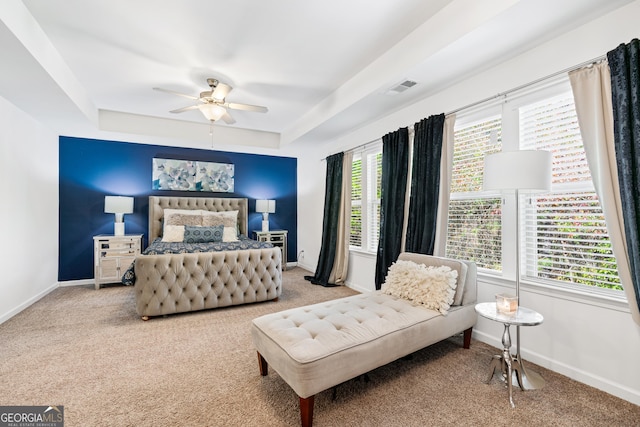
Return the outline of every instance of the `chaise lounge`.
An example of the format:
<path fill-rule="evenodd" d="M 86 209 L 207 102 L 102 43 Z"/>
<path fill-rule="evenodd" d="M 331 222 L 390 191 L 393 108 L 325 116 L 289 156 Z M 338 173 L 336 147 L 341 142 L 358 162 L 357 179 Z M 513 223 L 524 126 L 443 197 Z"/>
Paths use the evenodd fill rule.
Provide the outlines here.
<path fill-rule="evenodd" d="M 258 353 L 260 375 L 267 376 L 269 364 L 299 396 L 302 427 L 312 426 L 314 397 L 318 393 L 433 344 L 457 334 L 464 333 L 463 347 L 469 349 L 472 329 L 478 317 L 474 308 L 476 300 L 476 267 L 474 263 L 411 253 L 404 253 L 397 259 L 434 267 L 446 266 L 457 273 L 457 284 L 454 280 L 455 294 L 451 305 L 446 311 L 430 309 L 406 299 L 387 294 L 384 290 L 361 294 L 312 305 L 296 308 L 262 316 L 253 320 L 251 330 L 253 341 Z"/>

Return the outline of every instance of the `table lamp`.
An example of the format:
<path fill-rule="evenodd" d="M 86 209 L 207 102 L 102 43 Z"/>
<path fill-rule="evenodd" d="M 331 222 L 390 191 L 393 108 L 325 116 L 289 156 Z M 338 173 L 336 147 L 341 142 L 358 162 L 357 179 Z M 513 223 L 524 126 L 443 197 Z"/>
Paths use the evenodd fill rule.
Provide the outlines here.
<path fill-rule="evenodd" d="M 260 200 L 256 200 L 256 212 L 263 214 L 262 227 L 263 232 L 269 231 L 269 227 L 268 216 L 269 213 L 275 213 L 275 200 L 266 200 L 262 199 Z"/>
<path fill-rule="evenodd" d="M 125 233 L 124 218 L 124 214 L 133 213 L 134 199 L 133 197 L 121 196 L 105 196 L 105 200 L 104 213 L 115 213 L 114 231 L 114 235 L 119 236 L 123 236 Z"/>

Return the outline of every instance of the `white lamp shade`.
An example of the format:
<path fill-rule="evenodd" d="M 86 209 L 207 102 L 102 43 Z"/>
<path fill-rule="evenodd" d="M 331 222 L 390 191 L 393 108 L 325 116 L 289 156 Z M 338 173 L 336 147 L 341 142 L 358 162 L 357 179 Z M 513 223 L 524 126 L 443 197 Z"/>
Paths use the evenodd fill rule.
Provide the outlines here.
<path fill-rule="evenodd" d="M 214 121 L 218 120 L 226 113 L 226 109 L 220 105 L 214 104 L 203 104 L 198 107 L 205 117 L 209 120 Z"/>
<path fill-rule="evenodd" d="M 484 190 L 513 190 L 538 191 L 548 191 L 551 187 L 552 165 L 552 155 L 550 151 L 536 150 L 521 150 L 519 151 L 508 151 L 490 154 L 485 157 L 484 165 L 483 186 Z"/>
<path fill-rule="evenodd" d="M 275 211 L 275 200 L 256 200 L 256 212 L 265 213 L 274 213 Z"/>
<path fill-rule="evenodd" d="M 105 202 L 104 213 L 115 213 L 124 214 L 133 213 L 134 201 L 134 197 L 118 196 L 105 196 Z"/>

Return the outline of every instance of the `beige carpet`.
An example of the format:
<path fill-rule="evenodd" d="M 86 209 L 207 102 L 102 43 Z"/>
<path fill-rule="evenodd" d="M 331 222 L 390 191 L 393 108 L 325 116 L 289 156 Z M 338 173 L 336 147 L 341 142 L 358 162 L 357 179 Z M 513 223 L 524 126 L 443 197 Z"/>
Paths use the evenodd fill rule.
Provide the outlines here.
<path fill-rule="evenodd" d="M 136 317 L 132 287 L 111 286 L 95 291 L 92 286 L 60 288 L 0 326 L 0 405 L 65 405 L 65 426 L 299 426 L 298 398 L 272 369 L 266 378 L 259 375 L 256 353 L 252 346 L 249 332 L 251 319 L 263 314 L 353 294 L 349 288 L 324 288 L 312 285 L 303 280 L 304 270 L 294 269 L 284 273 L 284 292 L 279 301 L 158 318 L 145 322 Z M 335 401 L 331 389 L 316 396 L 314 426 L 323 426 L 636 426 L 640 425 L 640 407 L 536 366 L 547 382 L 545 389 L 525 392 L 514 390 L 515 410 L 509 407 L 505 385 L 496 378 L 488 385 L 484 382 L 491 356 L 498 350 L 473 340 L 470 350 L 461 349 L 461 337 L 454 337 L 395 362 L 338 386 Z"/>

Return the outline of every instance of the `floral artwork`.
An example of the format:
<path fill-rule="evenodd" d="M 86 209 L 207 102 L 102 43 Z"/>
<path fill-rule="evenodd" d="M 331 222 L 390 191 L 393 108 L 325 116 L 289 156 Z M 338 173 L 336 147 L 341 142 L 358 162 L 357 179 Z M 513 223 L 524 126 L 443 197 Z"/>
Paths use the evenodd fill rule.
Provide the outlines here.
<path fill-rule="evenodd" d="M 234 192 L 234 164 L 228 164 L 204 162 L 197 162 L 196 181 L 197 191 L 214 192 Z"/>
<path fill-rule="evenodd" d="M 205 192 L 234 192 L 234 165 L 230 164 L 182 160 L 153 158 L 152 185 L 152 190 L 159 190 L 200 191 Z"/>

